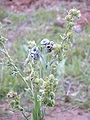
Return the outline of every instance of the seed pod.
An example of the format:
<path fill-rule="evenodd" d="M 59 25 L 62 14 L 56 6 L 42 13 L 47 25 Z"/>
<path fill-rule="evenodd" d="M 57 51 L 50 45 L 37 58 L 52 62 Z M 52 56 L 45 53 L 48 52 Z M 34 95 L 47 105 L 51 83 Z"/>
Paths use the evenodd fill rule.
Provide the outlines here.
<path fill-rule="evenodd" d="M 55 100 L 51 100 L 51 105 L 54 106 L 55 104 Z"/>
<path fill-rule="evenodd" d="M 68 36 L 71 41 L 73 37 L 73 33 L 72 32 L 68 32 L 67 35 Z"/>
<path fill-rule="evenodd" d="M 23 112 L 23 108 L 20 106 L 19 105 L 19 109 L 22 113 Z"/>
<path fill-rule="evenodd" d="M 54 45 L 54 51 L 56 55 L 61 49 L 61 45 L 57 44 Z"/>
<path fill-rule="evenodd" d="M 55 93 L 54 92 L 50 92 L 50 96 L 52 100 L 53 99 L 55 98 Z"/>
<path fill-rule="evenodd" d="M 69 22 L 70 27 L 72 27 L 76 24 L 74 22 Z"/>
<path fill-rule="evenodd" d="M 13 108 L 15 105 L 15 100 L 12 100 L 10 103 L 11 107 Z"/>
<path fill-rule="evenodd" d="M 37 79 L 36 77 L 35 82 L 37 85 L 40 81 L 40 79 L 38 78 Z"/>
<path fill-rule="evenodd" d="M 68 21 L 71 21 L 72 17 L 71 15 L 68 15 L 64 18 Z"/>
<path fill-rule="evenodd" d="M 14 92 L 13 95 L 13 97 L 16 97 L 17 96 L 17 92 Z"/>
<path fill-rule="evenodd" d="M 35 45 L 36 47 L 36 45 L 35 41 L 29 41 L 28 46 L 29 49 L 33 48 Z"/>

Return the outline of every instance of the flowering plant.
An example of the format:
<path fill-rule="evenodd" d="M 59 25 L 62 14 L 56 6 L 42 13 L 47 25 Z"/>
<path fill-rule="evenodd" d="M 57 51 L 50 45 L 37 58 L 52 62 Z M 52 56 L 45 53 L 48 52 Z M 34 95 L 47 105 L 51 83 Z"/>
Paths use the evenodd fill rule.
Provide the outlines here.
<path fill-rule="evenodd" d="M 32 111 L 32 115 L 31 119 L 34 120 L 44 120 L 44 107 L 50 106 L 51 107 L 55 105 L 55 93 L 56 87 L 59 81 L 60 73 L 60 69 L 62 68 L 59 68 L 62 61 L 66 62 L 65 61 L 65 59 L 67 55 L 68 49 L 69 51 L 72 45 L 73 35 L 73 27 L 75 24 L 75 20 L 80 17 L 80 11 L 76 9 L 71 9 L 68 13 L 68 14 L 65 18 L 66 22 L 67 20 L 66 30 L 63 36 L 60 35 L 60 39 L 61 39 L 59 43 L 55 43 L 54 41 L 51 41 L 46 38 L 44 38 L 38 45 L 34 42 L 36 41 L 30 41 L 28 47 L 28 56 L 26 60 L 25 61 L 23 75 L 19 70 L 17 66 L 16 66 L 14 62 L 9 55 L 7 50 L 5 46 L 6 38 L 4 38 L 1 34 L 0 37 L 0 51 L 5 54 L 6 58 L 8 59 L 8 63 L 11 68 L 13 67 L 14 69 L 15 74 L 18 74 L 24 82 L 26 84 L 27 90 L 28 92 L 29 90 L 30 95 L 35 106 L 34 107 Z M 29 119 L 28 116 L 25 115 L 25 112 L 23 108 L 20 104 L 20 96 L 15 92 L 12 91 L 8 93 L 8 97 L 10 101 L 10 104 L 13 109 L 16 109 L 22 112 L 23 116 L 28 120 Z"/>

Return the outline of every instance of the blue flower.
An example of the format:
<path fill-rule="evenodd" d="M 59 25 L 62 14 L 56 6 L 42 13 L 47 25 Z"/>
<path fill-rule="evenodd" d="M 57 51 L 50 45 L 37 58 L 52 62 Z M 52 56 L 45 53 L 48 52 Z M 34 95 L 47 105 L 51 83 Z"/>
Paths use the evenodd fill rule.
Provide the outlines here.
<path fill-rule="evenodd" d="M 37 47 L 36 46 L 32 48 L 30 52 L 30 55 L 33 60 L 35 60 L 39 59 L 39 55 Z"/>
<path fill-rule="evenodd" d="M 38 50 L 35 45 L 31 50 L 31 52 L 36 52 Z"/>
<path fill-rule="evenodd" d="M 50 45 L 53 49 L 54 43 L 53 41 L 50 41 Z"/>
<path fill-rule="evenodd" d="M 51 41 L 46 45 L 46 48 L 47 52 L 51 52 L 54 48 L 54 43 L 55 42 Z"/>

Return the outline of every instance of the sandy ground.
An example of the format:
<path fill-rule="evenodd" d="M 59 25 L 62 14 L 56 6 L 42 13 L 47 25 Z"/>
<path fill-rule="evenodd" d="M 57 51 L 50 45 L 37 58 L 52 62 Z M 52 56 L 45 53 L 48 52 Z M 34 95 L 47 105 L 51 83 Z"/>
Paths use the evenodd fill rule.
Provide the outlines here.
<path fill-rule="evenodd" d="M 61 110 L 61 108 L 56 106 L 55 106 L 53 110 L 52 110 L 49 108 L 46 114 L 45 120 L 90 120 L 90 112 L 86 112 L 78 108 L 77 109 L 67 110 Z M 0 120 L 24 120 L 21 114 L 19 113 L 15 113 L 11 112 L 9 108 L 8 107 L 8 103 L 2 103 L 4 104 L 0 104 L 0 111 L 2 111 L 0 114 Z"/>

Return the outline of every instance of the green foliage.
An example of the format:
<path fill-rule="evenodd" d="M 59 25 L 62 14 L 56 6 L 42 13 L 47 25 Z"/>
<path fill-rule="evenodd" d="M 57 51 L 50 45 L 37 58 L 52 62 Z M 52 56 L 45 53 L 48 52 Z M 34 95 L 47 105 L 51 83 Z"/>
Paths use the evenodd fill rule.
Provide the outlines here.
<path fill-rule="evenodd" d="M 66 29 L 65 30 L 61 30 L 61 28 L 57 27 L 52 24 L 50 24 L 54 22 L 56 15 L 56 11 L 37 10 L 37 11 L 33 16 L 31 15 L 30 17 L 32 22 L 27 26 L 31 27 L 31 29 L 28 33 L 24 32 L 23 31 L 24 36 L 22 38 L 19 34 L 19 37 L 16 37 L 16 40 L 13 45 L 12 43 L 12 48 L 10 51 L 10 53 L 15 61 L 15 65 L 22 69 L 21 71 L 23 75 L 23 70 L 24 66 L 23 63 L 18 63 L 18 61 L 20 61 L 22 62 L 26 57 L 28 53 L 27 46 L 27 41 L 31 41 L 35 40 L 36 44 L 40 43 L 41 39 L 46 38 L 50 39 L 48 40 L 53 40 L 54 42 L 59 44 L 62 41 L 63 33 Z M 84 84 L 89 86 L 90 80 L 90 71 L 89 67 L 90 53 L 90 49 L 89 51 L 90 45 L 89 26 L 86 27 L 86 32 L 81 33 L 78 35 L 77 33 L 75 36 L 76 40 L 75 41 L 75 47 L 74 45 L 71 52 L 70 50 L 67 56 L 66 64 L 65 65 L 65 75 L 69 77 L 69 76 L 73 76 L 70 79 L 70 83 L 73 79 L 74 83 L 73 83 L 75 86 L 75 83 L 80 82 L 81 85 Z M 22 82 L 20 77 L 16 77 L 16 79 L 14 79 L 10 76 L 7 76 L 12 72 L 5 73 L 6 69 L 4 72 L 4 82 L 2 83 L 1 94 L 2 97 L 3 92 L 6 96 L 6 93 L 12 89 L 17 92 L 20 93 L 25 87 Z M 16 14 L 11 13 L 8 17 L 12 22 L 14 24 L 11 24 L 12 28 L 21 23 L 22 23 L 27 20 L 29 16 L 25 14 L 24 15 L 15 13 Z M 52 73 L 56 76 L 54 77 L 58 76 L 59 79 L 59 80 L 62 79 L 62 75 L 61 77 L 57 75 L 57 72 L 57 71 L 60 72 L 60 69 L 62 65 L 58 66 L 58 70 L 57 69 L 57 65 L 56 63 L 51 67 L 55 69 L 52 70 Z M 65 94 L 65 90 L 62 85 L 59 88 L 60 93 L 58 94 L 60 98 L 61 97 Z M 71 31 L 67 33 L 69 34 L 65 34 L 69 37 L 67 38 L 72 38 L 72 34 Z M 50 72 L 48 68 L 48 70 L 49 71 L 45 72 L 44 67 L 43 65 L 42 67 L 42 71 L 44 70 L 45 74 Z M 35 62 L 36 67 L 35 68 L 36 71 L 40 71 L 39 70 L 38 68 L 40 64 L 37 66 Z M 31 85 L 30 82 L 30 78 L 29 80 L 27 76 L 26 80 L 28 81 L 29 85 Z M 51 91 L 51 94 L 49 94 L 47 95 L 53 97 L 55 94 L 54 95 Z M 79 95 L 73 98 L 73 100 L 79 98 Z M 40 76 L 34 72 L 34 73 L 35 77 Z M 64 45 L 66 51 L 67 46 L 68 45 L 62 44 Z M 36 108 L 34 108 L 34 114 L 36 114 Z M 48 31 L 46 27 L 47 25 L 50 30 Z M 30 66 L 29 68 L 29 74 L 31 71 Z M 9 86 L 9 82 L 11 82 L 11 87 Z M 85 91 L 82 89 L 81 91 L 81 88 L 79 92 Z M 83 64 L 88 65 L 83 67 Z M 79 80 L 73 78 L 76 78 L 79 77 Z M 40 78 L 37 78 L 34 80 L 39 79 L 40 81 Z M 61 40 L 59 34 L 61 34 Z M 60 55 L 60 61 L 62 57 Z M 24 73 L 27 75 L 28 72 Z M 70 23 L 69 25 L 71 26 L 72 24 Z M 7 92 L 4 90 L 5 88 L 7 91 Z M 84 68 L 88 68 L 87 70 Z M 39 111 L 40 111 L 39 107 L 38 110 Z M 42 24 L 42 26 L 39 25 Z M 26 46 L 24 45 L 25 43 L 26 45 Z M 62 67 L 63 71 L 64 71 L 64 70 Z M 31 77 L 33 76 L 34 78 L 33 74 Z M 36 86 L 39 87 L 39 85 Z M 80 95 L 81 97 L 83 96 L 81 95 Z M 79 103 L 79 102 L 80 101 L 76 102 Z M 86 72 L 83 71 L 85 70 Z M 48 13 L 49 11 L 49 15 Z M 43 74 L 42 75 L 43 77 Z M 5 87 L 6 86 L 8 87 Z"/>
<path fill-rule="evenodd" d="M 12 13 L 8 13 L 8 18 L 13 22 L 12 25 L 14 25 L 14 26 L 18 24 L 19 24 L 19 25 L 24 23 L 26 21 L 28 21 L 26 20 L 30 17 L 29 16 L 28 14 L 23 15 L 25 14 Z"/>
<path fill-rule="evenodd" d="M 73 58 L 71 58 L 71 62 L 72 60 L 71 64 L 68 64 L 65 68 L 67 76 L 68 75 L 70 75 L 74 77 L 80 76 L 82 74 L 82 70 L 81 61 L 78 57 L 78 60 L 76 56 L 73 56 Z"/>
<path fill-rule="evenodd" d="M 0 20 L 1 22 L 3 18 L 4 19 L 6 16 L 7 18 L 7 14 L 3 7 L 0 5 Z"/>
<path fill-rule="evenodd" d="M 22 81 L 19 77 L 15 76 L 14 75 L 10 69 L 9 69 L 7 64 L 6 66 L 7 61 L 3 66 L 3 70 L 2 68 L 2 64 L 0 64 L 0 72 L 2 75 L 2 80 L 0 75 L 0 83 L 1 81 L 0 86 L 0 98 L 3 99 L 1 98 L 6 98 L 8 92 L 12 89 L 17 92 L 20 93 L 22 90 L 23 92 L 23 89 L 25 86 Z"/>
<path fill-rule="evenodd" d="M 35 18 L 33 22 L 37 24 L 38 22 L 40 24 L 44 22 L 47 23 L 47 21 L 53 22 L 51 21 L 54 20 L 56 16 L 56 11 L 52 10 L 52 11 L 41 9 L 39 9 L 35 14 Z"/>
<path fill-rule="evenodd" d="M 44 111 L 41 105 L 40 106 L 40 102 L 38 100 L 36 92 L 34 96 L 35 102 L 34 103 L 34 107 L 32 111 L 32 116 L 31 120 L 44 120 Z"/>
<path fill-rule="evenodd" d="M 55 105 L 55 99 L 54 101 L 55 97 L 55 93 L 54 93 L 56 86 L 56 81 L 54 75 L 48 75 L 50 76 L 45 79 L 47 80 L 44 80 L 44 93 L 42 99 L 42 103 L 46 105 L 51 107 Z"/>
<path fill-rule="evenodd" d="M 0 44 L 1 46 L 0 50 L 6 57 L 7 62 L 8 60 L 8 65 L 14 75 L 18 75 L 22 80 L 25 84 L 28 90 L 29 91 L 33 101 L 34 101 L 35 105 L 34 109 L 32 111 L 33 116 L 33 120 L 40 120 L 44 119 L 44 114 L 40 112 L 43 112 L 43 110 L 41 110 L 43 106 L 54 106 L 55 102 L 55 92 L 56 86 L 59 80 L 58 81 L 58 77 L 53 74 L 52 73 L 53 65 L 55 65 L 57 70 L 58 68 L 57 66 L 60 65 L 61 61 L 64 60 L 67 55 L 68 50 L 72 49 L 71 48 L 72 41 L 73 37 L 73 27 L 75 24 L 75 23 L 74 19 L 78 18 L 80 16 L 80 12 L 78 10 L 74 9 L 73 9 L 69 11 L 68 14 L 65 19 L 66 19 L 67 23 L 66 29 L 64 34 L 59 37 L 61 37 L 61 41 L 57 44 L 53 41 L 51 41 L 46 38 L 45 38 L 38 44 L 32 41 L 33 42 L 29 42 L 28 56 L 24 65 L 25 70 L 24 70 L 23 74 L 20 70 L 10 56 L 5 46 L 6 40 L 1 34 Z M 22 107 L 20 106 L 19 97 L 17 94 L 12 91 L 8 93 L 8 96 L 10 99 L 14 99 L 10 101 L 12 108 L 17 109 L 22 112 L 23 116 L 27 119 Z M 76 72 L 77 70 L 79 68 L 76 68 Z M 30 79 L 30 83 L 28 82 Z M 75 67 L 77 64 L 76 62 Z M 4 61 L 3 61 L 4 63 L 6 62 Z M 34 94 L 38 93 L 37 94 L 37 95 Z M 59 71 L 58 73 L 60 73 Z M 62 68 L 63 70 L 63 67 Z"/>

